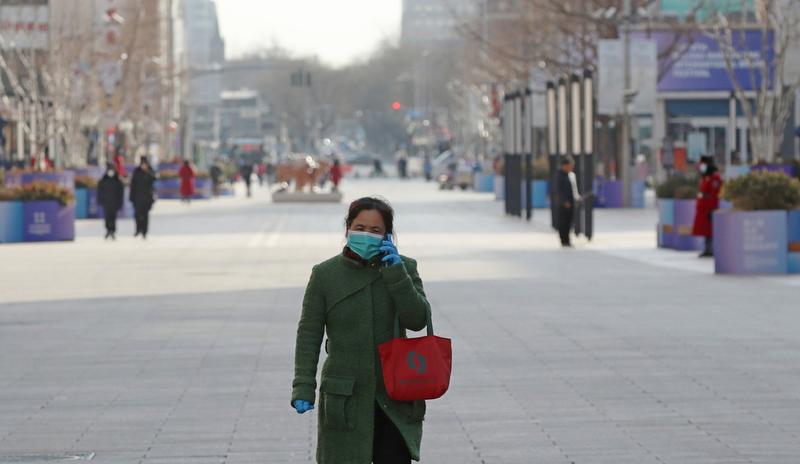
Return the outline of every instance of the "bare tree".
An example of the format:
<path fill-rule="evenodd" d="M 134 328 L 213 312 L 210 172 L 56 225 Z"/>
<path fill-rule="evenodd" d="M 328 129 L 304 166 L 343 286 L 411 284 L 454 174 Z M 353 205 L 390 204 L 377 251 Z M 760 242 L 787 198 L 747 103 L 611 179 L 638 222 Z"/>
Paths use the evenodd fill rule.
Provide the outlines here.
<path fill-rule="evenodd" d="M 745 116 L 753 150 L 758 158 L 772 162 L 784 136 L 786 127 L 800 84 L 800 73 L 790 68 L 792 53 L 796 54 L 800 45 L 800 3 L 796 0 L 762 0 L 753 15 L 742 14 L 738 22 L 731 20 L 723 14 L 718 14 L 708 25 L 708 29 L 714 36 L 719 44 L 721 53 L 737 99 Z M 757 49 L 753 50 L 748 47 L 747 34 L 758 32 Z M 756 23 L 750 21 L 755 15 Z M 742 9 L 746 11 L 745 1 Z"/>

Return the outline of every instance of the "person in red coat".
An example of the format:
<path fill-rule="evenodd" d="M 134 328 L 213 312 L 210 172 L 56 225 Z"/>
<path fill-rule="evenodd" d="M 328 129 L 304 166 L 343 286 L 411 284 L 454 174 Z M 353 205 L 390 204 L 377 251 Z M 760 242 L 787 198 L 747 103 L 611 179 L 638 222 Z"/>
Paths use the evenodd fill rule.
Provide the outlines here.
<path fill-rule="evenodd" d="M 180 191 L 182 197 L 182 201 L 189 202 L 195 193 L 195 172 L 188 160 L 185 160 L 179 171 L 179 176 L 181 180 Z"/>
<path fill-rule="evenodd" d="M 701 175 L 700 185 L 696 205 L 696 214 L 693 227 L 693 235 L 705 237 L 705 247 L 700 257 L 713 257 L 713 212 L 719 208 L 720 197 L 723 181 L 714 162 L 713 157 L 706 156 L 701 158 L 699 168 Z"/>
<path fill-rule="evenodd" d="M 343 176 L 342 166 L 339 158 L 335 159 L 330 171 L 331 180 L 333 184 L 333 191 L 336 192 L 338 191 L 339 185 Z"/>

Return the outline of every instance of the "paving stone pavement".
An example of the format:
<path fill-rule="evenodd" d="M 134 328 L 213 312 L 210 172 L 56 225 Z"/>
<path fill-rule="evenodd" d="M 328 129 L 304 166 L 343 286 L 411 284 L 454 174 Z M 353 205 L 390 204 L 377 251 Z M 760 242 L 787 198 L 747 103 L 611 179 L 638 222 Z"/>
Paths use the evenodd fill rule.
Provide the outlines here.
<path fill-rule="evenodd" d="M 598 212 L 598 237 L 590 244 L 581 241 L 575 250 L 561 250 L 546 223 L 546 212 L 537 212 L 533 225 L 505 217 L 490 196 L 466 192 L 442 192 L 423 182 L 363 181 L 348 184 L 349 197 L 379 192 L 395 203 L 400 251 L 418 259 L 440 334 L 454 339 L 454 373 L 449 394 L 429 404 L 421 462 L 433 464 L 490 463 L 695 464 L 800 463 L 800 315 L 797 278 L 725 278 L 712 275 L 710 264 L 685 253 L 654 250 L 654 211 Z M 293 342 L 302 294 L 311 265 L 337 252 L 342 245 L 344 205 L 271 205 L 262 190 L 253 200 L 227 199 L 189 205 L 159 202 L 148 242 L 133 240 L 131 221 L 123 221 L 117 243 L 102 241 L 100 221 L 80 221 L 76 244 L 0 245 L 0 462 L 58 462 L 33 459 L 33 455 L 94 453 L 91 462 L 107 464 L 313 463 L 316 421 L 313 415 L 297 416 L 289 408 Z"/>

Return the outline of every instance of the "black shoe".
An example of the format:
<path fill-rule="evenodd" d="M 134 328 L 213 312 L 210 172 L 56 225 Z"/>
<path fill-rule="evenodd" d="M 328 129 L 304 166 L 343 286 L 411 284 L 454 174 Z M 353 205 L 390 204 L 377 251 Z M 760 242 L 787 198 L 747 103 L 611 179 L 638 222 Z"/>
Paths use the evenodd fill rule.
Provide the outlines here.
<path fill-rule="evenodd" d="M 114 242 L 116 239 L 116 235 L 115 233 L 111 233 L 111 238 Z"/>
<path fill-rule="evenodd" d="M 108 231 L 105 235 L 104 239 L 107 240 L 108 240 L 111 235 L 110 231 L 109 233 Z"/>
<path fill-rule="evenodd" d="M 706 250 L 697 257 L 702 258 L 707 258 L 712 257 L 714 256 L 713 252 Z"/>

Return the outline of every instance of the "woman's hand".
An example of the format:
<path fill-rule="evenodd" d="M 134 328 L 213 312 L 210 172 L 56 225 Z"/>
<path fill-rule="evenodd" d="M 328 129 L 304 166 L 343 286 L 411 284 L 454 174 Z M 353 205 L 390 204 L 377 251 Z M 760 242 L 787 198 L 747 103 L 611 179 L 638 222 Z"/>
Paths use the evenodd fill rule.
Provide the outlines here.
<path fill-rule="evenodd" d="M 395 266 L 401 264 L 402 260 L 401 259 L 398 251 L 392 240 L 392 234 L 388 234 L 387 239 L 383 241 L 380 249 L 385 255 L 382 259 L 383 262 L 387 264 L 387 266 Z"/>
<path fill-rule="evenodd" d="M 304 400 L 293 400 L 292 405 L 296 410 L 298 414 L 303 414 L 306 412 L 314 409 L 314 404 Z"/>

